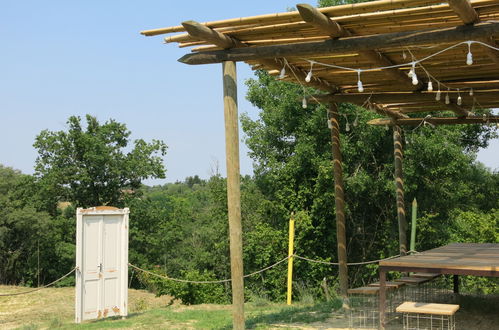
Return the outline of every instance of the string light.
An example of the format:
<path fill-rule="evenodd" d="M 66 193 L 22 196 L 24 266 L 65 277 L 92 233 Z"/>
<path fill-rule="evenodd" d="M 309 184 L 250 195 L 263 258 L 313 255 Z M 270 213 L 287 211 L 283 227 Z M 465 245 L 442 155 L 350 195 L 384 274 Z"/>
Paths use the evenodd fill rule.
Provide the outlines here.
<path fill-rule="evenodd" d="M 310 62 L 311 66 L 310 65 L 310 70 L 307 75 L 305 79 L 306 82 L 309 83 L 311 81 L 312 75 L 313 62 Z"/>
<path fill-rule="evenodd" d="M 356 127 L 358 126 L 358 111 L 355 118 L 355 119 L 353 123 L 353 126 Z"/>
<path fill-rule="evenodd" d="M 462 98 L 459 92 L 459 88 L 458 91 L 457 105 L 462 105 Z"/>
<path fill-rule="evenodd" d="M 450 90 L 449 87 L 445 97 L 445 104 L 448 104 L 446 105 L 450 104 L 449 91 Z"/>
<path fill-rule="evenodd" d="M 357 84 L 358 88 L 358 92 L 362 93 L 364 90 L 364 89 L 361 79 L 360 80 L 360 75 L 362 70 L 360 69 L 357 70 L 358 76 L 358 80 Z"/>
<path fill-rule="evenodd" d="M 302 108 L 305 109 L 306 109 L 308 105 L 307 104 L 307 100 L 305 96 L 304 96 L 302 100 Z"/>
<path fill-rule="evenodd" d="M 468 46 L 468 52 L 466 62 L 467 65 L 472 65 L 473 63 L 473 56 L 471 52 L 471 47 L 472 41 L 469 41 L 467 42 Z"/>
<path fill-rule="evenodd" d="M 286 74 L 286 70 L 285 65 L 284 65 L 280 72 L 279 78 L 282 79 L 284 78 Z"/>
<path fill-rule="evenodd" d="M 418 85 L 418 80 L 415 69 L 416 63 L 417 62 L 412 62 L 412 70 L 411 68 L 412 73 L 411 78 L 412 76 L 412 84 L 414 85 Z"/>
<path fill-rule="evenodd" d="M 474 92 L 472 87 L 469 92 L 469 95 L 472 96 L 474 95 Z"/>
<path fill-rule="evenodd" d="M 427 87 L 428 92 L 432 92 L 433 90 L 433 85 L 431 80 L 429 80 L 428 85 L 428 89 Z"/>
<path fill-rule="evenodd" d="M 406 53 L 404 52 L 406 51 L 403 51 L 402 56 L 403 59 L 405 60 L 407 57 Z"/>
<path fill-rule="evenodd" d="M 436 94 L 436 98 L 435 96 L 436 101 L 440 101 L 441 99 L 441 95 L 440 84 L 438 81 L 438 90 Z"/>

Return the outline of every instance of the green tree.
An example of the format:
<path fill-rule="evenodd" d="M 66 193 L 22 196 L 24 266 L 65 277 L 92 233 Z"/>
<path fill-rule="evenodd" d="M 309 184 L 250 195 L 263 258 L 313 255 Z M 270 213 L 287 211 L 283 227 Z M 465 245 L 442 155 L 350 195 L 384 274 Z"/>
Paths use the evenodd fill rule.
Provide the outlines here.
<path fill-rule="evenodd" d="M 75 206 L 84 207 L 103 205 L 121 206 L 124 190 L 137 190 L 140 186 L 142 180 L 149 178 L 165 178 L 165 170 L 162 158 L 166 153 L 166 145 L 161 141 L 153 140 L 150 144 L 141 139 L 135 140 L 132 149 L 129 145 L 131 133 L 124 124 L 111 120 L 101 124 L 92 115 L 86 115 L 86 129 L 82 125 L 80 117 L 72 116 L 67 121 L 68 127 L 67 131 L 53 131 L 44 130 L 37 136 L 34 146 L 38 151 L 39 155 L 36 161 L 35 175 L 45 187 L 47 195 L 55 196 L 59 200 L 71 201 Z"/>
<path fill-rule="evenodd" d="M 247 115 L 242 115 L 242 126 L 255 168 L 255 179 L 265 198 L 276 204 L 273 222 L 276 229 L 285 230 L 290 212 L 302 212 L 301 220 L 297 222 L 296 253 L 318 259 L 336 261 L 336 238 L 331 146 L 330 132 L 327 126 L 327 107 L 320 105 L 310 105 L 303 110 L 299 101 L 304 91 L 300 86 L 276 80 L 264 72 L 257 72 L 257 79 L 248 80 L 248 100 L 261 110 L 257 119 L 253 120 Z M 490 126 L 456 126 L 420 127 L 416 131 L 408 130 L 404 133 L 409 143 L 405 145 L 406 154 L 404 168 L 406 183 L 406 200 L 417 197 L 423 218 L 428 214 L 427 231 L 421 230 L 419 250 L 433 247 L 450 242 L 449 226 L 454 209 L 475 209 L 486 211 L 498 207 L 497 173 L 493 173 L 475 161 L 477 148 L 486 146 L 489 139 L 497 135 Z M 374 112 L 348 104 L 340 104 L 340 121 L 345 189 L 348 256 L 351 262 L 376 259 L 396 254 L 398 249 L 398 227 L 396 217 L 393 172 L 393 149 L 392 130 L 368 125 L 366 121 L 379 117 Z M 298 263 L 296 274 L 306 274 L 309 279 L 319 281 L 325 275 L 336 274 L 336 269 L 314 269 L 310 264 Z M 376 268 L 358 268 L 350 267 L 351 285 L 360 284 L 376 274 Z"/>

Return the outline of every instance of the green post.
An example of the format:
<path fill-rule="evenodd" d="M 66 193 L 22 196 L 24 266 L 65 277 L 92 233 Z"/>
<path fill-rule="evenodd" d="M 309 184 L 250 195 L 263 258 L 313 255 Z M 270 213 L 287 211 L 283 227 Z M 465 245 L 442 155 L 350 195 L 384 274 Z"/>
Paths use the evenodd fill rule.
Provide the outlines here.
<path fill-rule="evenodd" d="M 410 249 L 411 251 L 415 251 L 415 244 L 416 232 L 417 212 L 417 201 L 415 197 L 412 203 L 412 211 L 411 230 L 411 234 Z"/>

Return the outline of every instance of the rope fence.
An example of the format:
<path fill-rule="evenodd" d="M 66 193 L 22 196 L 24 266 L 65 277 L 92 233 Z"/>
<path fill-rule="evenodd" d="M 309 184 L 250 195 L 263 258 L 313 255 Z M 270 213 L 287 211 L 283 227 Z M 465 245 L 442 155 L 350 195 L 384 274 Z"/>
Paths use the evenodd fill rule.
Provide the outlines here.
<path fill-rule="evenodd" d="M 184 283 L 199 284 L 207 284 L 226 283 L 231 281 L 231 279 L 198 281 L 174 278 L 152 272 L 141 268 L 130 263 L 128 265 L 134 269 L 153 276 L 167 280 Z M 293 254 L 284 258 L 271 265 L 254 272 L 245 275 L 242 277 L 247 278 L 262 273 L 279 265 L 292 257 L 302 260 L 314 263 L 337 266 L 340 264 L 338 263 L 312 259 Z M 27 291 L 14 293 L 0 294 L 0 297 L 14 296 L 32 293 L 51 286 L 72 274 L 78 267 L 74 267 L 72 270 L 58 279 L 46 285 Z M 354 266 L 371 264 L 386 260 L 392 259 L 400 256 L 400 254 L 391 257 L 363 262 L 347 263 L 348 266 Z M 420 253 L 416 251 L 408 251 L 409 254 Z"/>
<path fill-rule="evenodd" d="M 14 296 L 26 294 L 38 291 L 45 288 L 49 287 L 62 280 L 73 273 L 77 268 L 78 267 L 74 267 L 71 271 L 66 274 L 58 279 L 46 285 L 27 291 L 21 292 L 4 294 L 0 294 L 0 297 L 9 296 Z"/>
<path fill-rule="evenodd" d="M 129 263 L 129 266 L 134 269 L 153 276 L 167 280 L 184 283 L 199 284 L 207 284 L 226 283 L 231 281 L 231 279 L 215 280 L 207 280 L 203 281 L 189 280 L 174 278 L 152 272 L 141 268 L 133 264 Z M 282 259 L 271 265 L 254 272 L 244 275 L 243 278 L 247 278 L 258 274 L 268 270 L 275 267 L 280 264 L 292 257 L 306 261 L 314 263 L 318 263 L 328 265 L 338 266 L 340 264 L 336 262 L 329 262 L 320 260 L 316 260 L 304 257 L 297 255 L 291 255 Z M 400 254 L 386 258 L 368 261 L 363 262 L 347 263 L 348 266 L 354 266 L 372 264 L 382 261 L 391 259 L 396 258 L 400 256 Z M 418 253 L 415 251 L 409 251 L 409 253 Z"/>

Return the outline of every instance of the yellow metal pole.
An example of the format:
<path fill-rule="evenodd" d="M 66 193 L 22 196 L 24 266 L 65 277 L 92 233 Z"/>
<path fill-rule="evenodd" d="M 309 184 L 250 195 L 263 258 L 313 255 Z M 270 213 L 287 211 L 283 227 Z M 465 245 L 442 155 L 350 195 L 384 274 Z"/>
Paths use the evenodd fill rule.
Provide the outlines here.
<path fill-rule="evenodd" d="M 291 305 L 292 299 L 292 280 L 293 266 L 294 244 L 294 213 L 292 213 L 289 222 L 289 237 L 288 258 L 289 256 L 288 263 L 288 269 L 287 290 L 287 305 Z"/>

